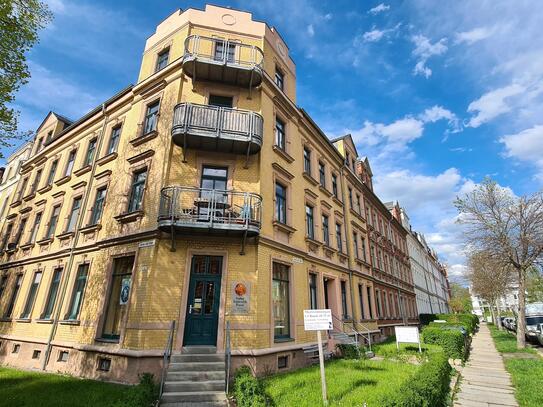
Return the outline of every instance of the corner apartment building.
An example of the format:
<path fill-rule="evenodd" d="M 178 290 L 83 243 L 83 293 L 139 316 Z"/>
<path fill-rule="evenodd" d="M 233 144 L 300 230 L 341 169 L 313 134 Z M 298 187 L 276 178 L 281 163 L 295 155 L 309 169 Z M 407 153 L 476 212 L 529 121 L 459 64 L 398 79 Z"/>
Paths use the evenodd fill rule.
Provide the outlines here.
<path fill-rule="evenodd" d="M 427 243 L 423 234 L 412 230 L 407 213 L 403 208 L 400 208 L 401 218 L 405 228 L 409 231 L 407 238 L 407 243 L 410 259 L 418 310 L 419 314 L 426 314 L 449 313 L 450 290 L 446 266 L 440 262 L 437 253 Z"/>
<path fill-rule="evenodd" d="M 407 232 L 373 193 L 369 161 L 359 159 L 350 135 L 331 142 L 296 101 L 296 70 L 288 48 L 276 29 L 253 19 L 250 13 L 208 5 L 204 10 L 177 11 L 165 19 L 147 40 L 137 81 L 70 125 L 51 113 L 37 131 L 35 151 L 21 168 L 21 180 L 9 203 L 0 268 L 0 362 L 11 365 L 57 371 L 106 380 L 136 382 L 138 372 L 160 373 L 164 349 L 172 332 L 174 353 L 190 352 L 192 346 L 209 346 L 208 351 L 222 354 L 231 349 L 233 367 L 249 363 L 257 374 L 300 367 L 308 362 L 303 350 L 316 342 L 315 332 L 304 332 L 303 309 L 330 308 L 334 316 L 334 330 L 350 334 L 355 330 L 378 338 L 394 324 L 418 322 L 406 243 Z"/>

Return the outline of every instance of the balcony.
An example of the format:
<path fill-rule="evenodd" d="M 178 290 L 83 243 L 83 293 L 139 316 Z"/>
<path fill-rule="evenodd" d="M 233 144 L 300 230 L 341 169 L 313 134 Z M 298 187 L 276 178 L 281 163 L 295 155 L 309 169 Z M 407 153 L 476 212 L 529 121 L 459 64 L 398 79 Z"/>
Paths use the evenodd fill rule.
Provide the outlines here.
<path fill-rule="evenodd" d="M 167 232 L 187 233 L 193 234 L 198 232 L 219 235 L 254 236 L 260 234 L 262 197 L 254 193 L 176 186 L 162 188 L 158 221 L 158 228 Z"/>
<path fill-rule="evenodd" d="M 193 35 L 186 38 L 185 43 L 185 50 L 183 58 L 183 72 L 194 80 L 202 80 L 226 83 L 232 85 L 252 88 L 261 84 L 263 76 L 263 51 L 256 46 L 244 44 L 239 42 L 207 37 L 197 35 Z"/>
<path fill-rule="evenodd" d="M 250 111 L 215 106 L 186 103 L 180 103 L 175 107 L 172 128 L 172 137 L 175 144 L 185 149 L 192 148 L 240 154 L 254 154 L 260 151 L 263 138 L 263 117 L 257 113 Z"/>

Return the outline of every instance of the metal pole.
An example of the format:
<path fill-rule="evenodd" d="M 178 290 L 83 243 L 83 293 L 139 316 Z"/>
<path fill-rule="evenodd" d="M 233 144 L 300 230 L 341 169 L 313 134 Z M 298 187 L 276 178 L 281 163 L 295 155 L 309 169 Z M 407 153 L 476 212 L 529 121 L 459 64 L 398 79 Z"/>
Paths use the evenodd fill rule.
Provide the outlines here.
<path fill-rule="evenodd" d="M 326 380 L 324 366 L 324 361 L 322 341 L 321 335 L 321 331 L 319 329 L 317 332 L 318 345 L 319 355 L 320 370 L 321 376 L 322 395 L 323 399 L 323 404 L 325 407 L 328 406 L 327 393 Z"/>

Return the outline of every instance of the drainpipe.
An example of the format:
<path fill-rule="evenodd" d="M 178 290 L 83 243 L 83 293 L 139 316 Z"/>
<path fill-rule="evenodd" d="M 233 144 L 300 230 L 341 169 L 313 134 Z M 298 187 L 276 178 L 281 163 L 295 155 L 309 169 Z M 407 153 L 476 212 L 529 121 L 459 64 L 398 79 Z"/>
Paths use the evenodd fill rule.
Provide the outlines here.
<path fill-rule="evenodd" d="M 106 116 L 106 108 L 105 103 L 102 103 L 102 109 L 103 123 L 96 150 L 94 156 L 88 183 L 86 187 L 74 233 L 73 241 L 70 248 L 70 255 L 67 264 L 63 273 L 63 281 L 61 289 L 61 293 L 54 316 L 52 326 L 50 331 L 42 364 L 41 369 L 45 370 L 50 357 L 52 346 L 52 341 L 57 331 L 61 312 L 67 291 L 71 269 L 74 263 L 75 253 L 80 234 L 80 230 L 83 224 L 85 211 L 89 200 L 96 169 L 96 162 L 102 148 L 106 127 L 108 120 L 108 116 Z"/>

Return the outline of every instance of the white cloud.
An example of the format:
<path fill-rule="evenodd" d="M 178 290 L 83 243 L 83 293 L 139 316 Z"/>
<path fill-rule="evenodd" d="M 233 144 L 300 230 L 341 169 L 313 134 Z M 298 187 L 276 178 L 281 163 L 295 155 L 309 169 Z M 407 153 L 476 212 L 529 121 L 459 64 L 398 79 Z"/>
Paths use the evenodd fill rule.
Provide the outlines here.
<path fill-rule="evenodd" d="M 390 6 L 383 3 L 380 3 L 379 5 L 369 10 L 368 13 L 375 15 L 388 10 L 390 9 Z"/>
<path fill-rule="evenodd" d="M 315 33 L 314 29 L 313 24 L 309 24 L 307 27 L 307 32 L 310 37 L 313 37 Z"/>
<path fill-rule="evenodd" d="M 365 121 L 361 129 L 353 131 L 346 130 L 346 132 L 351 134 L 355 142 L 363 145 L 374 146 L 381 144 L 389 151 L 394 150 L 402 150 L 409 143 L 422 136 L 424 128 L 424 123 L 420 120 L 410 117 L 407 117 L 397 120 L 389 124 L 378 123 L 374 123 L 370 121 Z"/>
<path fill-rule="evenodd" d="M 531 128 L 526 129 L 518 133 L 504 136 L 499 140 L 505 147 L 505 155 L 509 157 L 533 164 L 537 167 L 538 171 L 537 177 L 543 180 L 543 125 L 537 125 Z"/>
<path fill-rule="evenodd" d="M 467 111 L 476 115 L 470 119 L 467 125 L 476 128 L 500 115 L 509 112 L 511 109 L 511 105 L 507 102 L 511 97 L 519 95 L 527 89 L 519 84 L 512 84 L 507 86 L 492 90 L 484 94 L 478 99 L 469 104 Z"/>
<path fill-rule="evenodd" d="M 462 131 L 462 127 L 458 118 L 454 113 L 447 109 L 439 105 L 435 105 L 430 108 L 428 108 L 418 117 L 426 123 L 434 123 L 440 120 L 447 120 L 450 128 L 450 132 L 455 133 Z"/>
<path fill-rule="evenodd" d="M 415 48 L 412 52 L 413 56 L 417 57 L 418 60 L 413 71 L 415 75 L 422 75 L 427 78 L 431 76 L 432 70 L 426 66 L 428 59 L 433 56 L 438 56 L 443 54 L 447 51 L 446 38 L 442 38 L 433 44 L 426 36 L 419 34 L 411 37 L 411 41 L 415 44 Z"/>
<path fill-rule="evenodd" d="M 373 30 L 366 32 L 362 35 L 363 41 L 368 42 L 376 42 L 380 40 L 386 33 L 387 32 L 383 30 L 373 29 Z"/>
<path fill-rule="evenodd" d="M 465 31 L 456 33 L 456 43 L 458 44 L 463 43 L 472 44 L 479 41 L 483 40 L 489 37 L 494 33 L 494 29 L 486 27 L 480 27 L 467 31 Z"/>

